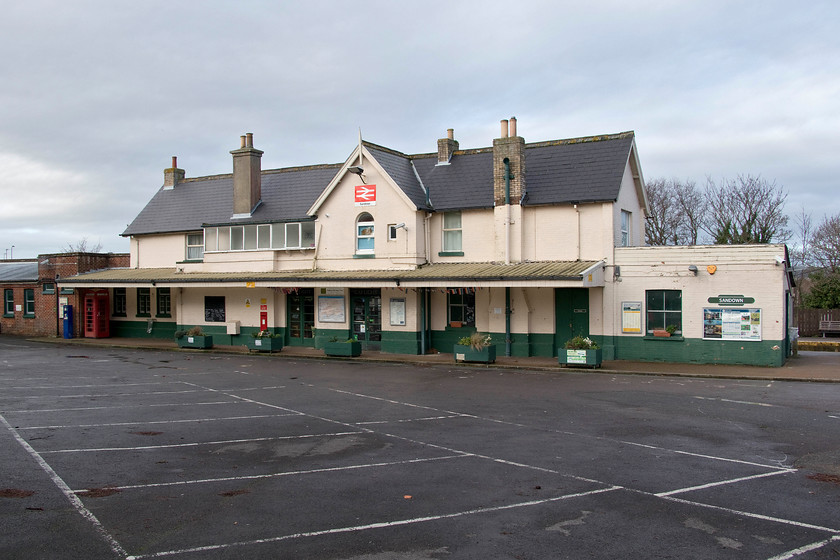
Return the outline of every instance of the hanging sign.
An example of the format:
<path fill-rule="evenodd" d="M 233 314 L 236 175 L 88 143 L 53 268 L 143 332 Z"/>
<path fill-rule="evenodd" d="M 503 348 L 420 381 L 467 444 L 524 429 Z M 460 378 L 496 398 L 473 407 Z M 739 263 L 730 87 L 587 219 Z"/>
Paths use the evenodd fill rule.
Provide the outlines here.
<path fill-rule="evenodd" d="M 355 206 L 374 206 L 376 203 L 376 185 L 357 185 L 355 188 Z"/>

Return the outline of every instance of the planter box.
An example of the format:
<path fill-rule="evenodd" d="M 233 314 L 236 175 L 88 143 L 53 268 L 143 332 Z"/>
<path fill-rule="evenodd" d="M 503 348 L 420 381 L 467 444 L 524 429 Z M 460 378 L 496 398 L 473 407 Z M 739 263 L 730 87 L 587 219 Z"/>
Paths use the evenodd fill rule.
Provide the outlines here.
<path fill-rule="evenodd" d="M 469 362 L 494 363 L 496 358 L 496 349 L 495 345 L 490 345 L 485 347 L 481 350 L 476 350 L 471 347 L 472 346 L 455 344 L 453 350 L 454 358 L 456 362 Z"/>
<path fill-rule="evenodd" d="M 654 330 L 652 334 L 656 337 L 671 337 L 671 334 L 666 330 Z"/>
<path fill-rule="evenodd" d="M 325 342 L 324 351 L 326 355 L 331 356 L 354 357 L 360 356 L 361 352 L 361 343 L 357 341 L 351 342 Z"/>
<path fill-rule="evenodd" d="M 600 367 L 602 360 L 602 349 L 596 349 L 583 350 L 561 349 L 558 352 L 558 363 L 564 366 L 577 366 Z"/>
<path fill-rule="evenodd" d="M 253 337 L 247 341 L 247 346 L 249 350 L 265 352 L 278 352 L 282 350 L 283 344 L 282 338 L 275 338 L 265 337 L 255 338 Z"/>
<path fill-rule="evenodd" d="M 178 345 L 181 348 L 209 349 L 213 346 L 213 339 L 211 335 L 201 336 L 193 336 L 185 335 L 177 339 Z"/>

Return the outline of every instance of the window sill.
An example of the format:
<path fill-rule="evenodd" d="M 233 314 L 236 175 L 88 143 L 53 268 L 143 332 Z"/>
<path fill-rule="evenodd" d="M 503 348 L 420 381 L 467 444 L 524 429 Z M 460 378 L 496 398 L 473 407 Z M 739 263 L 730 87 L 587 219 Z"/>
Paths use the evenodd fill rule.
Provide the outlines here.
<path fill-rule="evenodd" d="M 24 314 L 23 317 L 25 319 L 33 319 L 36 317 L 35 314 Z"/>
<path fill-rule="evenodd" d="M 139 313 L 135 315 L 135 317 L 140 318 L 149 318 L 152 316 L 149 314 L 141 314 Z"/>
<path fill-rule="evenodd" d="M 461 251 L 442 251 L 438 253 L 438 256 L 445 257 L 463 257 L 465 252 Z"/>
<path fill-rule="evenodd" d="M 127 315 L 125 314 L 113 314 L 112 317 L 123 318 L 127 317 Z"/>
<path fill-rule="evenodd" d="M 649 335 L 643 337 L 644 340 L 666 341 L 677 342 L 681 342 L 685 340 L 684 336 L 678 335 L 673 335 L 669 337 L 664 337 Z"/>
<path fill-rule="evenodd" d="M 371 259 L 375 258 L 375 254 L 356 254 L 352 257 L 355 259 Z"/>
<path fill-rule="evenodd" d="M 12 314 L 3 314 L 2 318 L 13 318 L 16 317 Z"/>
<path fill-rule="evenodd" d="M 158 314 L 154 317 L 159 318 L 170 318 L 173 316 L 170 314 Z"/>
<path fill-rule="evenodd" d="M 188 260 L 179 261 L 174 264 L 185 264 L 200 263 L 204 263 L 203 259 L 186 259 Z"/>

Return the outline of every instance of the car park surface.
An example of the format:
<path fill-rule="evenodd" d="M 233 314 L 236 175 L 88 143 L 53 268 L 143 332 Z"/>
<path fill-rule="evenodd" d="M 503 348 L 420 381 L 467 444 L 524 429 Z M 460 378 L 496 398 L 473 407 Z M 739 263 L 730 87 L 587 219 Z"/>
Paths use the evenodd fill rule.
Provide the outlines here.
<path fill-rule="evenodd" d="M 269 358 L 245 355 L 49 345 L 4 337 L 0 339 L 0 473 L 2 477 L 0 557 L 9 558 L 327 558 L 331 559 L 520 558 L 831 558 L 840 549 L 840 384 L 683 377 L 659 377 L 581 372 L 459 367 L 455 365 Z"/>

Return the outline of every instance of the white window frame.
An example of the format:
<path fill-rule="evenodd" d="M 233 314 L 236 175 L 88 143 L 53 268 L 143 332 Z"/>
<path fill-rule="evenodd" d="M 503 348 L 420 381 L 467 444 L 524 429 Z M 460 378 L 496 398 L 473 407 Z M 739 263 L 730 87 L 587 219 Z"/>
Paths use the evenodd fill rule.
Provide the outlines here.
<path fill-rule="evenodd" d="M 204 232 L 200 233 L 190 233 L 186 234 L 186 245 L 185 260 L 190 261 L 196 261 L 203 260 L 203 255 L 205 248 Z M 195 250 L 196 248 L 201 253 L 197 256 L 191 256 L 191 249 Z M 196 243 L 194 238 L 191 244 L 191 237 L 200 239 L 200 243 Z"/>
<path fill-rule="evenodd" d="M 362 213 L 357 218 L 355 222 L 355 229 L 354 233 L 355 243 L 355 252 L 359 255 L 363 255 L 374 254 L 375 250 L 375 223 L 373 217 L 368 213 Z M 359 246 L 359 241 L 364 239 L 369 239 L 373 242 L 373 246 L 370 248 L 361 249 Z M 362 234 L 360 229 L 364 227 L 369 227 L 369 233 Z M 368 216 L 371 219 L 363 219 Z"/>
<path fill-rule="evenodd" d="M 632 212 L 625 210 L 621 210 L 620 217 L 620 246 L 629 247 L 632 243 Z"/>
<path fill-rule="evenodd" d="M 441 225 L 442 229 L 441 243 L 442 243 L 442 252 L 463 252 L 463 228 L 462 215 L 460 211 L 443 212 Z M 453 227 L 451 223 L 447 228 L 447 216 L 457 216 L 457 227 Z M 448 246 L 448 238 L 450 241 L 453 237 L 457 238 L 457 248 L 453 244 Z M 457 236 L 447 236 L 447 233 L 457 233 Z"/>

